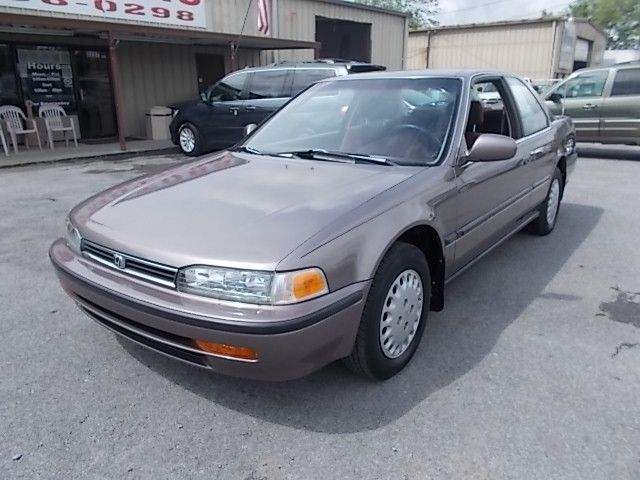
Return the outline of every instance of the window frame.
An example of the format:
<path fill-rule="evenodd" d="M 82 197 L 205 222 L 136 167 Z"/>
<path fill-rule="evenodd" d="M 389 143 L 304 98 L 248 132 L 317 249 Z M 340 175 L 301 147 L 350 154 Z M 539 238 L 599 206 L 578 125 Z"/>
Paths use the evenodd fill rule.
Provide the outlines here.
<path fill-rule="evenodd" d="M 549 113 L 540 96 L 538 96 L 528 83 L 517 77 L 513 76 L 505 76 L 503 79 L 504 85 L 508 92 L 514 113 L 518 120 L 519 134 L 518 140 L 536 135 L 550 128 L 551 122 Z M 518 106 L 518 102 L 509 82 L 510 79 L 519 83 L 530 93 L 533 99 L 542 112 L 545 118 L 545 127 L 530 133 L 525 132 L 523 115 Z"/>
<path fill-rule="evenodd" d="M 609 84 L 611 77 L 611 72 L 608 70 L 587 70 L 589 71 L 581 72 L 568 78 L 557 86 L 557 87 L 553 92 L 561 94 L 564 99 L 585 99 L 604 98 L 610 89 Z M 603 84 L 602 89 L 599 95 L 577 96 L 566 96 L 567 89 L 567 85 L 578 78 L 593 74 L 604 74 L 605 78 Z"/>
<path fill-rule="evenodd" d="M 246 90 L 250 72 L 244 71 L 238 71 L 227 75 L 221 79 L 213 85 L 211 87 L 207 93 L 207 103 L 212 106 L 215 103 L 229 102 L 233 102 L 242 100 L 246 98 Z M 220 84 L 232 77 L 237 77 L 242 75 L 246 76 L 237 99 L 227 100 L 218 100 L 216 101 L 212 100 L 212 94 L 214 89 Z"/>

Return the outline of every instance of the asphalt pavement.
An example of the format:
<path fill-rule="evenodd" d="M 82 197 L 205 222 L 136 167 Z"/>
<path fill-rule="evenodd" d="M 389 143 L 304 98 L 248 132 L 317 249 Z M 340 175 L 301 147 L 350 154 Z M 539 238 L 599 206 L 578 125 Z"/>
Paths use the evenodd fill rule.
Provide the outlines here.
<path fill-rule="evenodd" d="M 2 169 L 0 182 L 0 479 L 460 479 L 639 479 L 640 470 L 640 161 L 581 158 L 566 191 L 556 230 L 545 238 L 519 233 L 447 287 L 445 311 L 431 314 L 423 341 L 411 364 L 400 374 L 383 384 L 359 379 L 337 363 L 299 381 L 271 384 L 224 377 L 171 360 L 115 337 L 83 315 L 60 289 L 46 254 L 50 243 L 64 232 L 64 217 L 74 204 L 109 185 L 178 161 L 178 155 L 113 161 Z"/>

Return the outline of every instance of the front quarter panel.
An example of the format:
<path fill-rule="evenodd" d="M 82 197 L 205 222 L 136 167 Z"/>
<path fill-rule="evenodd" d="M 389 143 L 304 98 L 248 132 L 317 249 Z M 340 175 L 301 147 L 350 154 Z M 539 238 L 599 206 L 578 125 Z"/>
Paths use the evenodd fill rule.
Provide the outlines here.
<path fill-rule="evenodd" d="M 455 229 L 455 179 L 452 168 L 445 165 L 423 169 L 412 177 L 355 208 L 350 212 L 306 241 L 279 264 L 277 269 L 282 271 L 314 266 L 322 268 L 328 279 L 330 290 L 334 291 L 351 284 L 373 278 L 380 262 L 391 245 L 404 233 L 416 226 L 423 225 L 430 226 L 437 232 L 443 246 L 445 265 L 453 260 L 453 251 L 444 245 L 444 238 Z"/>

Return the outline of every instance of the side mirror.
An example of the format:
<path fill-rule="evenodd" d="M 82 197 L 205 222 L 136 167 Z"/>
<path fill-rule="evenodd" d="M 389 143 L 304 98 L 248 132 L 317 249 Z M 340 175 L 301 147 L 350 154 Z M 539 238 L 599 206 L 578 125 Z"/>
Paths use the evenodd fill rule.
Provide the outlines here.
<path fill-rule="evenodd" d="M 563 96 L 559 93 L 557 92 L 553 92 L 555 93 L 551 93 L 546 99 L 556 104 L 561 105 L 562 103 Z"/>
<path fill-rule="evenodd" d="M 208 100 L 207 96 L 205 92 L 201 92 L 199 95 L 202 102 L 207 103 L 208 101 Z"/>
<path fill-rule="evenodd" d="M 257 127 L 257 125 L 253 123 L 249 124 L 244 127 L 244 135 L 245 137 L 250 135 Z"/>
<path fill-rule="evenodd" d="M 486 162 L 506 160 L 514 157 L 517 150 L 517 144 L 513 138 L 502 135 L 485 133 L 480 135 L 475 141 L 468 154 L 464 159 L 465 161 Z"/>
<path fill-rule="evenodd" d="M 483 87 L 481 86 L 479 86 L 475 89 L 479 92 L 482 92 L 483 91 Z"/>

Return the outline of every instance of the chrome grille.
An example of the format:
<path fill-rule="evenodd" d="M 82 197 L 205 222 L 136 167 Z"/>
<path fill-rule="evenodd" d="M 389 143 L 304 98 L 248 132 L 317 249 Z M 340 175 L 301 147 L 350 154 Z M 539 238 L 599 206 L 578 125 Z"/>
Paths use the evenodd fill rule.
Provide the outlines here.
<path fill-rule="evenodd" d="M 177 268 L 153 262 L 112 250 L 108 248 L 83 239 L 81 243 L 81 250 L 85 256 L 99 263 L 139 278 L 165 286 L 175 288 L 175 280 L 177 272 Z M 124 267 L 118 266 L 118 261 L 124 262 Z"/>

